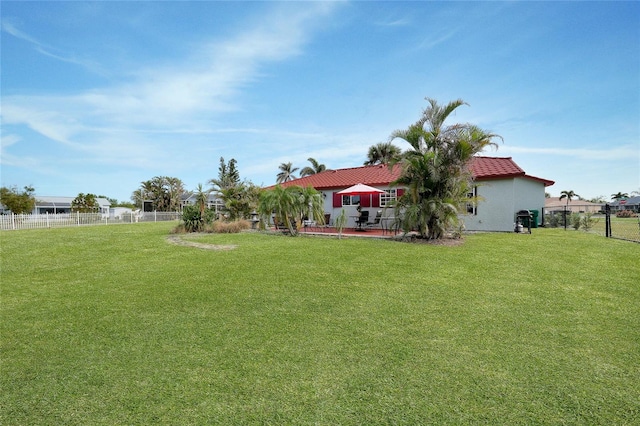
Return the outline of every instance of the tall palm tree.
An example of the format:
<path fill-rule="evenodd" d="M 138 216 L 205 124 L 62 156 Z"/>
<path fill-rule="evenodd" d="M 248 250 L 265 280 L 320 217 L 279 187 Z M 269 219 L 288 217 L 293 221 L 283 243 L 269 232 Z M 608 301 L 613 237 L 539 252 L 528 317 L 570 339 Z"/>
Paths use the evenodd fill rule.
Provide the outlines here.
<path fill-rule="evenodd" d="M 370 146 L 368 152 L 367 157 L 367 161 L 364 162 L 364 165 L 387 164 L 394 160 L 399 158 L 401 154 L 401 149 L 392 143 L 390 142 L 386 142 L 380 143 Z"/>
<path fill-rule="evenodd" d="M 458 211 L 467 201 L 467 194 L 471 184 L 471 174 L 468 168 L 469 162 L 473 156 L 489 146 L 495 146 L 494 139 L 500 136 L 483 130 L 476 126 L 467 124 L 444 125 L 447 118 L 459 107 L 466 104 L 461 100 L 456 100 L 442 106 L 432 99 L 427 98 L 429 104 L 418 121 L 407 129 L 394 131 L 389 139 L 401 138 L 411 146 L 401 157 L 390 162 L 391 168 L 398 164 L 402 169 L 400 176 L 394 183 L 408 188 L 407 192 L 401 196 L 396 205 L 397 216 L 402 216 L 402 228 L 406 230 L 416 229 L 423 238 L 438 239 L 443 237 L 445 230 L 456 223 Z"/>
<path fill-rule="evenodd" d="M 308 158 L 308 160 L 311 164 L 312 166 L 311 167 L 307 166 L 303 168 L 300 172 L 300 177 L 308 176 L 311 175 L 319 173 L 326 170 L 326 166 L 323 164 L 319 164 L 317 160 L 313 158 Z"/>
<path fill-rule="evenodd" d="M 280 172 L 277 176 L 276 183 L 284 183 L 292 180 L 295 178 L 293 175 L 299 168 L 293 166 L 291 162 L 286 163 L 282 163 L 279 167 Z"/>
<path fill-rule="evenodd" d="M 566 199 L 566 203 L 567 209 L 570 202 L 574 197 L 579 197 L 578 193 L 577 195 L 573 190 L 563 190 L 565 191 L 561 191 L 561 197 L 560 195 L 559 200 Z"/>

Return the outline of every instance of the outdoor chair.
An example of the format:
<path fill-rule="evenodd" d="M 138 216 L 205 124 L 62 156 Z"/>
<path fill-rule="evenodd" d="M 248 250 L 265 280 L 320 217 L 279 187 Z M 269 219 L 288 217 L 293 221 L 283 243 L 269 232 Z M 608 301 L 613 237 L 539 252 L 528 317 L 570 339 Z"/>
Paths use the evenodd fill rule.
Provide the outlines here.
<path fill-rule="evenodd" d="M 369 211 L 366 210 L 361 212 L 359 217 L 356 220 L 356 224 L 358 228 L 358 229 L 362 229 L 367 225 L 369 218 Z"/>
<path fill-rule="evenodd" d="M 331 225 L 330 222 L 331 218 L 331 214 L 329 213 L 325 213 L 324 216 L 324 223 L 321 225 L 319 227 L 324 230 L 324 229 L 328 229 Z"/>
<path fill-rule="evenodd" d="M 375 217 L 373 222 L 367 222 L 366 225 L 368 227 L 374 227 L 381 226 L 382 210 L 378 210 Z"/>

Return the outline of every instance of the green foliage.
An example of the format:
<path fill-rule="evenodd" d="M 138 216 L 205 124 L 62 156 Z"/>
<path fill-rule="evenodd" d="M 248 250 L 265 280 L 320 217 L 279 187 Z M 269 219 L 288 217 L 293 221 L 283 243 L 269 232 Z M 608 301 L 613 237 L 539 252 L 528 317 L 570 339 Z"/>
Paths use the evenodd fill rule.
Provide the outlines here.
<path fill-rule="evenodd" d="M 575 197 L 579 197 L 578 193 L 577 195 L 573 190 L 563 190 L 562 192 L 561 190 L 561 195 L 559 198 L 559 200 L 565 199 L 566 197 L 567 202 L 567 206 L 571 200 Z"/>
<path fill-rule="evenodd" d="M 640 318 L 639 307 L 640 245 L 589 234 L 540 229 L 532 235 L 480 234 L 466 235 L 464 244 L 454 247 L 426 244 L 405 244 L 374 239 L 280 238 L 261 233 L 214 234 L 184 237 L 203 244 L 238 246 L 226 252 L 166 244 L 171 222 L 126 225 L 1 232 L 0 254 L 2 269 L 0 423 L 9 425 L 272 424 L 355 424 L 636 425 L 640 398 Z"/>
<path fill-rule="evenodd" d="M 578 230 L 580 228 L 581 222 L 581 215 L 578 213 L 572 213 L 570 216 L 570 223 L 574 230 Z"/>
<path fill-rule="evenodd" d="M 239 171 L 237 168 L 237 161 L 233 158 L 226 163 L 225 162 L 224 157 L 220 157 L 220 161 L 218 171 L 218 177 L 209 180 L 209 184 L 211 184 L 214 191 L 220 192 L 226 189 L 234 188 L 240 184 L 240 176 Z"/>
<path fill-rule="evenodd" d="M 149 180 L 141 183 L 141 187 L 132 194 L 132 200 L 142 208 L 145 202 L 151 202 L 152 210 L 163 212 L 175 211 L 174 212 L 180 211 L 181 205 L 181 197 L 185 192 L 183 182 L 178 178 L 163 176 L 157 176 Z"/>
<path fill-rule="evenodd" d="M 390 163 L 392 167 L 398 164 L 401 168 L 401 176 L 393 184 L 409 188 L 396 203 L 396 217 L 402 217 L 402 227 L 405 231 L 414 230 L 418 232 L 421 238 L 436 239 L 444 237 L 445 231 L 454 227 L 458 222 L 458 211 L 466 205 L 472 177 L 468 168 L 468 164 L 472 157 L 487 147 L 495 145 L 493 139 L 501 137 L 469 124 L 444 125 L 447 118 L 460 106 L 465 104 L 461 99 L 442 106 L 432 99 L 428 99 L 430 106 L 424 110 L 421 118 L 406 130 L 398 130 L 392 133 L 391 139 L 399 138 L 407 142 L 411 147 L 401 158 Z"/>
<path fill-rule="evenodd" d="M 34 188 L 30 186 L 25 186 L 21 192 L 15 187 L 4 187 L 0 188 L 0 203 L 15 214 L 27 214 L 32 212 L 35 207 Z"/>
<path fill-rule="evenodd" d="M 400 159 L 402 152 L 400 148 L 390 142 L 380 143 L 373 145 L 369 147 L 367 155 L 367 159 L 364 163 L 364 165 L 387 164 Z"/>
<path fill-rule="evenodd" d="M 347 221 L 347 217 L 345 209 L 341 209 L 340 214 L 335 218 L 334 223 L 335 227 L 338 231 L 339 235 L 339 239 L 341 237 L 342 233 Z"/>
<path fill-rule="evenodd" d="M 278 184 L 287 182 L 291 180 L 295 179 L 294 173 L 300 168 L 296 167 L 293 167 L 292 162 L 286 163 L 281 163 L 279 167 L 280 172 L 277 175 L 276 181 Z"/>
<path fill-rule="evenodd" d="M 316 159 L 312 158 L 308 158 L 308 160 L 311 164 L 311 166 L 307 166 L 303 168 L 300 172 L 301 177 L 313 175 L 319 173 L 320 173 L 326 170 L 326 166 L 324 164 L 320 164 Z"/>
<path fill-rule="evenodd" d="M 272 190 L 264 191 L 260 194 L 260 199 L 258 212 L 261 216 L 263 221 L 267 223 L 270 221 L 271 215 L 275 215 L 275 220 L 279 223 L 283 223 L 288 230 L 290 235 L 294 236 L 298 234 L 298 230 L 303 217 L 308 217 L 319 223 L 324 223 L 323 201 L 320 193 L 310 186 L 305 188 L 299 186 L 293 185 L 286 187 L 277 184 Z"/>
<path fill-rule="evenodd" d="M 251 212 L 256 208 L 261 190 L 261 189 L 249 181 L 241 182 L 236 160 L 232 158 L 226 165 L 222 156 L 220 159 L 218 178 L 208 181 L 212 186 L 212 191 L 215 191 L 223 202 L 226 210 L 225 215 L 225 219 L 231 221 L 249 218 Z"/>
<path fill-rule="evenodd" d="M 99 209 L 99 205 L 97 201 L 97 197 L 95 194 L 87 193 L 89 194 L 79 193 L 77 197 L 72 200 L 71 204 L 71 208 L 73 212 L 88 213 L 94 213 Z"/>
<path fill-rule="evenodd" d="M 592 230 L 595 225 L 599 222 L 599 219 L 593 217 L 593 214 L 589 212 L 585 212 L 582 217 L 580 225 L 585 232 L 588 232 Z"/>
<path fill-rule="evenodd" d="M 199 232 L 203 230 L 205 225 L 205 221 L 198 207 L 198 206 L 188 205 L 183 207 L 182 218 L 184 227 L 187 232 Z"/>

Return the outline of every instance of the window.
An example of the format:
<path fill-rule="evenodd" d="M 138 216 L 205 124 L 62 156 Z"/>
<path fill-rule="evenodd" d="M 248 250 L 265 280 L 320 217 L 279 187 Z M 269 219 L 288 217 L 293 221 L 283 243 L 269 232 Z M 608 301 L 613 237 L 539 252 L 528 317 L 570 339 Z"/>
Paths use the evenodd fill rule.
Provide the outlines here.
<path fill-rule="evenodd" d="M 467 197 L 471 200 L 470 201 L 466 203 L 466 207 L 467 211 L 468 214 L 477 215 L 477 186 L 473 186 L 473 187 L 471 191 L 467 193 Z"/>
<path fill-rule="evenodd" d="M 380 207 L 386 207 L 392 205 L 397 199 L 397 190 L 395 189 L 386 189 L 384 194 L 380 193 Z"/>
<path fill-rule="evenodd" d="M 360 203 L 360 196 L 356 195 L 356 196 L 347 195 L 343 195 L 342 198 L 342 206 L 359 205 Z"/>

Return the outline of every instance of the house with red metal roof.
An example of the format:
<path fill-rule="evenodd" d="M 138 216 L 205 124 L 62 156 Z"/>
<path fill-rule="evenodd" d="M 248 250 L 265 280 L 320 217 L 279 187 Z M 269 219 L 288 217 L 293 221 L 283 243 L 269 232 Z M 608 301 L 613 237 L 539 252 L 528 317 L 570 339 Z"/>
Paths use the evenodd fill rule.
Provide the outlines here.
<path fill-rule="evenodd" d="M 478 202 L 468 204 L 466 212 L 461 212 L 460 218 L 464 221 L 466 231 L 513 231 L 516 213 L 521 210 L 533 210 L 541 212 L 545 204 L 545 188 L 554 184 L 553 181 L 528 175 L 509 157 L 490 157 L 478 156 L 471 159 L 470 168 L 474 181 L 473 192 L 469 195 L 477 198 Z M 348 217 L 347 227 L 355 227 L 356 209 L 359 205 L 362 210 L 369 210 L 369 217 L 374 218 L 377 211 L 383 210 L 383 217 L 393 216 L 393 209 L 389 208 L 396 199 L 402 195 L 405 188 L 390 185 L 400 176 L 400 167 L 390 168 L 386 165 L 373 165 L 325 171 L 287 182 L 281 186 L 297 185 L 304 187 L 310 186 L 322 193 L 324 200 L 324 209 L 332 221 L 344 208 Z M 342 190 L 359 183 L 385 190 L 385 194 L 343 195 L 337 193 Z"/>

